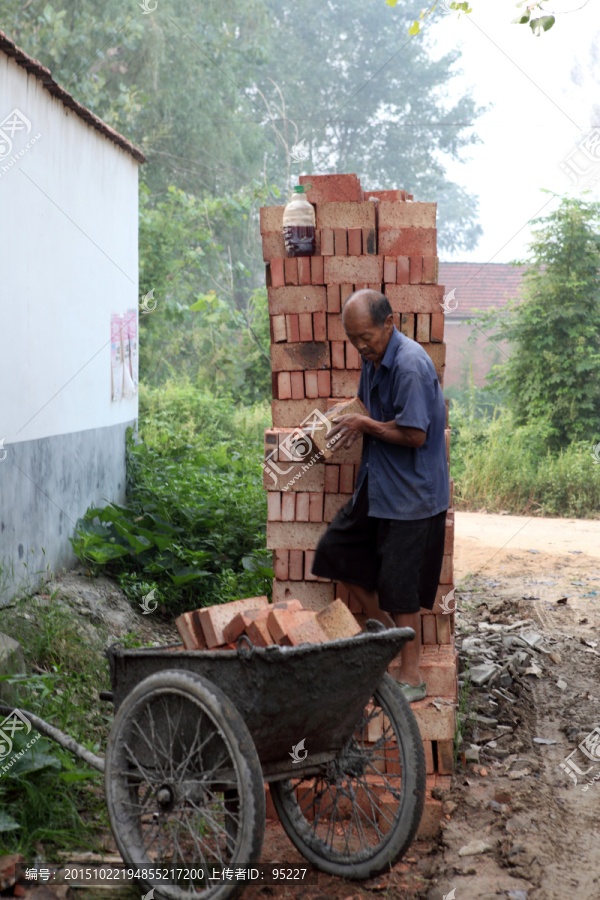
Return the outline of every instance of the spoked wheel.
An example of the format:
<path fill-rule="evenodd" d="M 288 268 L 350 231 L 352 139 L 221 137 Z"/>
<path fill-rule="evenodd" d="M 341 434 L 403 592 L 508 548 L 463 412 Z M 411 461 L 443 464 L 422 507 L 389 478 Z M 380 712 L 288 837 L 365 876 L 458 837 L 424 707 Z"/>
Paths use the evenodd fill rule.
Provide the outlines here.
<path fill-rule="evenodd" d="M 250 734 L 239 713 L 226 695 L 206 678 L 180 671 L 167 671 L 147 677 L 126 698 L 117 713 L 110 733 L 105 764 L 105 791 L 111 825 L 116 843 L 128 867 L 139 870 L 142 886 L 169 900 L 225 900 L 244 888 L 245 881 L 209 881 L 205 875 L 258 862 L 265 830 L 265 796 L 261 766 Z M 158 869 L 169 877 L 155 876 Z"/>
<path fill-rule="evenodd" d="M 405 697 L 390 676 L 385 675 L 370 704 L 366 707 L 353 735 L 335 760 L 324 765 L 321 774 L 271 784 L 274 804 L 286 833 L 303 856 L 321 870 L 343 878 L 363 879 L 372 877 L 392 867 L 407 850 L 416 834 L 424 806 L 426 769 L 423 745 L 416 720 Z"/>

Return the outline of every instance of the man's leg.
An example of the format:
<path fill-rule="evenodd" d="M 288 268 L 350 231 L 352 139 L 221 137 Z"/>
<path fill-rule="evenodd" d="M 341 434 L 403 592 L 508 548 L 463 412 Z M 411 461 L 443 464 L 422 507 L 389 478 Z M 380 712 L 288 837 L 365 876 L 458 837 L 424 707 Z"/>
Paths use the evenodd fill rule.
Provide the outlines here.
<path fill-rule="evenodd" d="M 378 599 L 377 593 L 352 584 L 344 584 L 344 585 L 361 606 L 363 611 L 369 619 L 375 619 L 381 622 L 388 628 L 394 627 L 394 622 L 390 614 L 380 609 Z"/>
<path fill-rule="evenodd" d="M 407 641 L 401 652 L 401 663 L 400 672 L 395 676 L 398 681 L 414 686 L 419 686 L 423 681 L 419 668 L 419 662 L 421 642 L 421 616 L 419 612 L 414 613 L 393 613 L 396 627 L 411 627 L 415 632 L 415 640 Z"/>

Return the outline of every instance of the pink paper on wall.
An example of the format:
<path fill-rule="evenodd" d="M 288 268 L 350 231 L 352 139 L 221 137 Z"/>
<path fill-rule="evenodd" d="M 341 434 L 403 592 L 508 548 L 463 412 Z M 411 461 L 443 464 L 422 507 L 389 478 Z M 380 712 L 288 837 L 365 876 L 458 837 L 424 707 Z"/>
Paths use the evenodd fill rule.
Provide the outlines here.
<path fill-rule="evenodd" d="M 128 333 L 130 349 L 130 360 L 131 376 L 136 389 L 137 390 L 139 379 L 139 357 L 137 311 L 134 307 L 127 310 L 128 326 Z"/>
<path fill-rule="evenodd" d="M 123 356 L 121 330 L 121 317 L 117 312 L 111 315 L 111 363 L 112 385 L 112 401 L 115 402 L 121 400 L 123 393 Z"/>

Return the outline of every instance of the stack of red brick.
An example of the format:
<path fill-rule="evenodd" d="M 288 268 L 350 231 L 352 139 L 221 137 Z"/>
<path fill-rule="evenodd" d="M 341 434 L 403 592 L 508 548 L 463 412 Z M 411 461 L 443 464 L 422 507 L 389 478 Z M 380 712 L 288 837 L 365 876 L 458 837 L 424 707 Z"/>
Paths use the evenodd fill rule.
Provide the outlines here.
<path fill-rule="evenodd" d="M 420 343 L 433 361 L 442 388 L 445 361 L 443 287 L 437 284 L 436 204 L 416 202 L 402 190 L 364 192 L 356 175 L 311 176 L 302 176 L 299 182 L 312 185 L 305 196 L 315 206 L 317 233 L 315 256 L 288 259 L 283 238 L 283 206 L 261 208 L 260 217 L 271 323 L 272 405 L 273 428 L 265 432 L 264 485 L 268 492 L 267 548 L 273 550 L 275 575 L 273 601 L 299 598 L 304 607 L 319 610 L 340 597 L 362 623 L 361 612 L 341 586 L 310 574 L 317 542 L 339 509 L 349 500 L 354 489 L 362 449 L 360 441 L 311 466 L 290 457 L 289 438 L 315 410 L 324 414 L 341 400 L 355 397 L 360 375 L 361 358 L 346 338 L 341 319 L 341 305 L 351 292 L 367 286 L 383 292 L 389 298 L 398 330 Z M 422 671 L 429 687 L 427 698 L 413 705 L 425 745 L 429 776 L 444 778 L 452 771 L 452 746 L 457 692 L 453 613 L 443 613 L 443 608 L 453 609 L 453 561 L 454 521 L 451 484 L 444 562 L 434 610 L 422 615 Z M 447 450 L 449 462 L 449 431 L 447 427 Z"/>

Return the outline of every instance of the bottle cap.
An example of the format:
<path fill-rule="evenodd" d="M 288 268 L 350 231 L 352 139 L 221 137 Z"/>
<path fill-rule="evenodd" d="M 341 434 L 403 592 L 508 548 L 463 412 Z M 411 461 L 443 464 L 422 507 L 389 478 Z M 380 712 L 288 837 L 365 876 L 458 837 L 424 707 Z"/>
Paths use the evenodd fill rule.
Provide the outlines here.
<path fill-rule="evenodd" d="M 305 193 L 306 190 L 312 188 L 312 184 L 307 184 L 303 185 L 298 185 L 293 188 L 294 193 Z"/>

